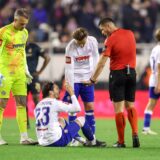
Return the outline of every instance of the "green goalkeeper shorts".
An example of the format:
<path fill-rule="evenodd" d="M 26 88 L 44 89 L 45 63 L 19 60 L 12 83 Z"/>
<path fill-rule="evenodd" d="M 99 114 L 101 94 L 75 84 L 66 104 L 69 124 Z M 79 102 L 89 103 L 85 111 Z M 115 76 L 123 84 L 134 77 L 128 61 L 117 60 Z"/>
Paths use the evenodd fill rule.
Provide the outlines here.
<path fill-rule="evenodd" d="M 0 98 L 8 98 L 10 97 L 10 93 L 11 91 L 14 96 L 16 95 L 21 96 L 26 96 L 27 94 L 27 89 L 26 76 L 24 72 L 14 73 L 9 73 L 6 71 L 1 71 L 1 73 L 4 77 L 0 86 Z"/>

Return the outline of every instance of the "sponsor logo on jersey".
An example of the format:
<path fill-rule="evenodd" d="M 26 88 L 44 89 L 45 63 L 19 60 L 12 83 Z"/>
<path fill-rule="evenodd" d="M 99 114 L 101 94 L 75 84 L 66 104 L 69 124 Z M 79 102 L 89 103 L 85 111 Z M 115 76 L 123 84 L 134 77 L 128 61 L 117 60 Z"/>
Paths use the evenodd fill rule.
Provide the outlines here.
<path fill-rule="evenodd" d="M 87 56 L 83 56 L 75 57 L 75 60 L 78 62 L 87 61 L 88 60 L 90 56 L 89 55 Z"/>
<path fill-rule="evenodd" d="M 6 48 L 11 49 L 20 48 L 24 48 L 25 46 L 25 44 L 16 44 L 8 43 L 6 46 Z"/>
<path fill-rule="evenodd" d="M 3 40 L 0 39 L 0 47 L 2 44 Z"/>
<path fill-rule="evenodd" d="M 66 56 L 66 62 L 67 64 L 71 64 L 71 57 Z"/>

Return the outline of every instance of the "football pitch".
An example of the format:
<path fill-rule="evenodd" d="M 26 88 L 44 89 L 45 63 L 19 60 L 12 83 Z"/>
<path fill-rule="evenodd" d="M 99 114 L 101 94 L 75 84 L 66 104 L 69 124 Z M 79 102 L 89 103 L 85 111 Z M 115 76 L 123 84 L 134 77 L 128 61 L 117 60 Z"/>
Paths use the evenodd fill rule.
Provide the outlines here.
<path fill-rule="evenodd" d="M 131 131 L 127 120 L 126 132 L 125 136 L 127 148 L 123 149 L 113 148 L 112 145 L 117 139 L 117 137 L 114 119 L 98 119 L 97 122 L 97 132 L 96 130 L 97 139 L 107 141 L 107 147 L 103 148 L 87 148 L 82 146 L 76 147 L 63 147 L 63 148 L 32 146 L 24 146 L 19 144 L 19 134 L 17 124 L 15 119 L 4 119 L 3 124 L 2 132 L 4 139 L 10 144 L 5 146 L 0 146 L 0 160 L 160 160 L 160 124 L 160 120 L 157 119 L 153 119 L 152 124 L 152 129 L 159 133 L 157 136 L 145 135 L 141 135 L 141 129 L 143 125 L 143 121 L 139 119 L 139 135 L 141 144 L 141 148 L 132 148 Z M 29 134 L 31 138 L 36 138 L 35 134 L 34 125 L 34 119 L 31 122 L 31 129 L 29 129 Z"/>

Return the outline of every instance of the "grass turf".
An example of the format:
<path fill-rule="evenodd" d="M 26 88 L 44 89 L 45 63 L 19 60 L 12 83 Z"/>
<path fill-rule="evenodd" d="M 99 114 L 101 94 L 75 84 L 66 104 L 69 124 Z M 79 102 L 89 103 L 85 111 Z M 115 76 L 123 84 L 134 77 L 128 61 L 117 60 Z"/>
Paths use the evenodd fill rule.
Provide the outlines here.
<path fill-rule="evenodd" d="M 145 136 L 141 134 L 141 129 L 143 125 L 143 121 L 141 119 L 139 122 L 139 135 L 141 144 L 141 148 L 132 148 L 131 130 L 129 125 L 127 121 L 127 123 L 125 136 L 127 148 L 124 149 L 112 148 L 112 144 L 117 141 L 117 136 L 115 127 L 115 123 L 113 119 L 107 119 L 97 120 L 97 128 L 96 135 L 99 140 L 103 140 L 107 142 L 108 147 L 104 148 L 86 148 L 81 146 L 79 147 L 65 147 L 61 148 L 33 146 L 24 146 L 19 144 L 19 134 L 17 125 L 15 119 L 4 119 L 3 124 L 2 132 L 3 138 L 10 144 L 5 146 L 0 146 L 0 160 L 160 160 L 160 135 L 154 136 L 147 135 Z M 154 119 L 152 122 L 152 129 L 158 132 L 160 127 L 159 126 L 159 120 Z M 34 122 L 32 119 L 31 124 L 31 129 L 29 129 L 29 133 L 30 137 L 35 138 Z"/>

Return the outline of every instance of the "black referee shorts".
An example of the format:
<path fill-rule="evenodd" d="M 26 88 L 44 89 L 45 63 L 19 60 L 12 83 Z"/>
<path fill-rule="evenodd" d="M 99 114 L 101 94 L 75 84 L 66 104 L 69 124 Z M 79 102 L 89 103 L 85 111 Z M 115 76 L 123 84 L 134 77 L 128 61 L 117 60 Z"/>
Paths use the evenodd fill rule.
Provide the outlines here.
<path fill-rule="evenodd" d="M 117 70 L 112 71 L 110 72 L 109 81 L 109 87 L 110 99 L 115 102 L 119 102 L 124 100 L 134 102 L 135 100 L 136 83 L 136 73 L 135 69 L 130 68 L 130 74 L 127 74 L 127 69 Z"/>

